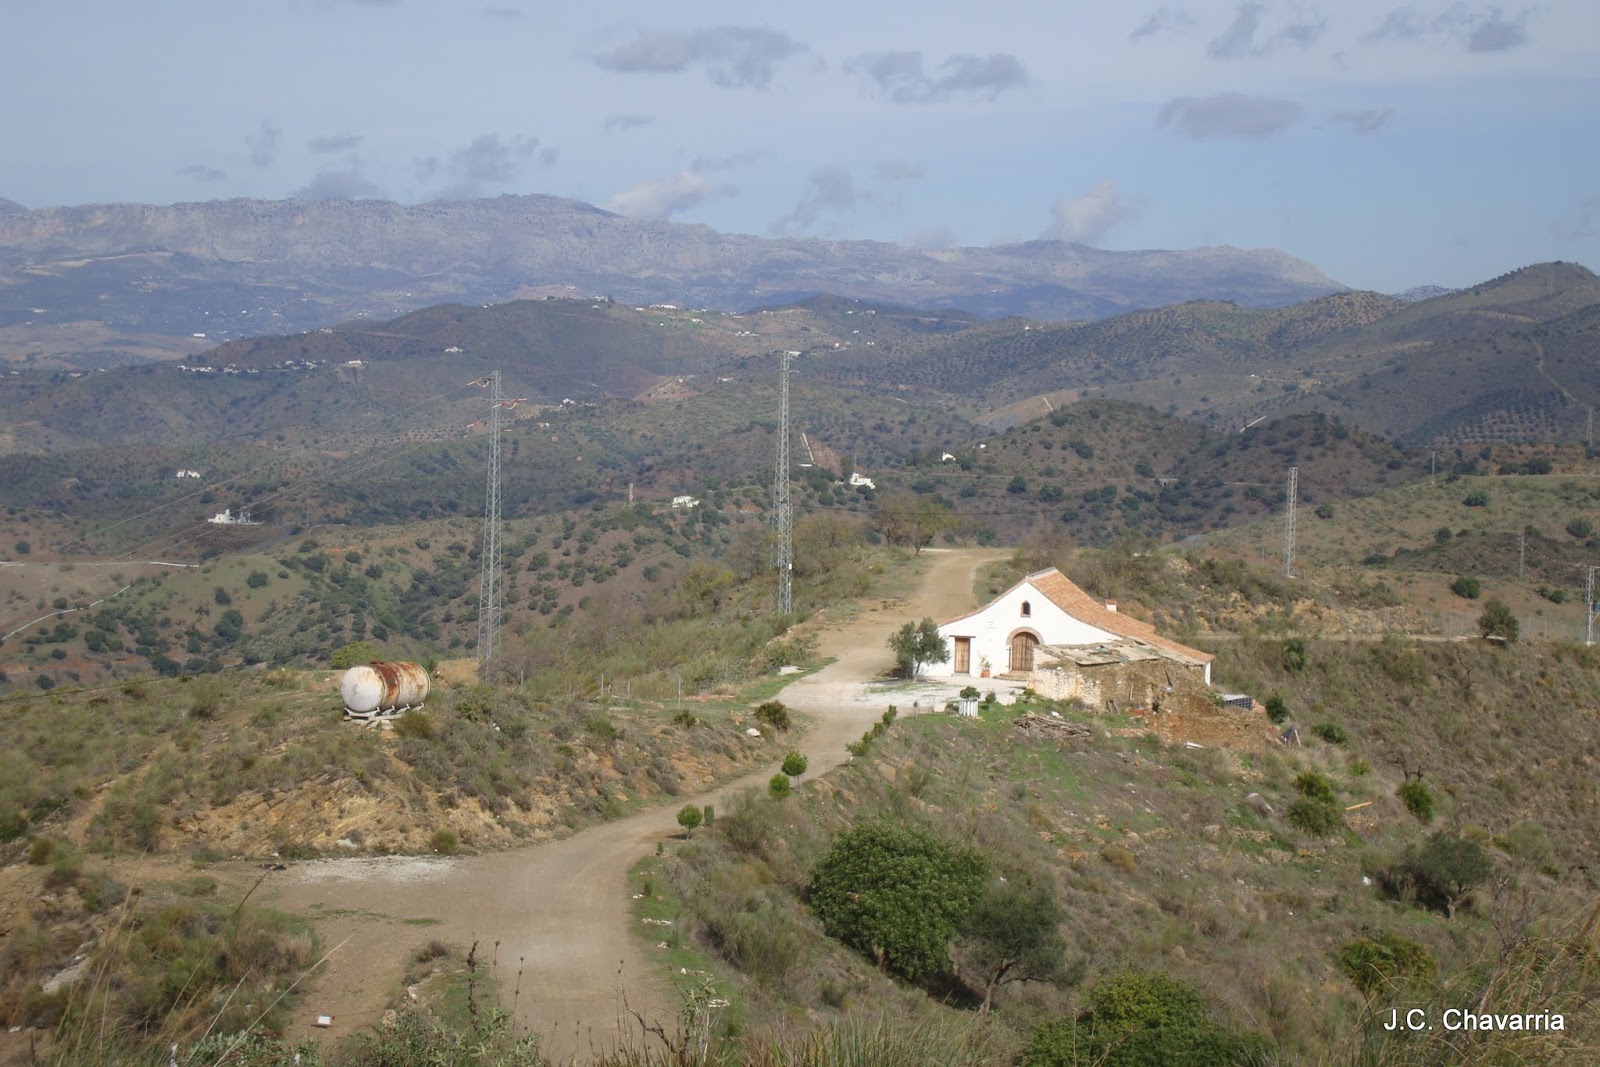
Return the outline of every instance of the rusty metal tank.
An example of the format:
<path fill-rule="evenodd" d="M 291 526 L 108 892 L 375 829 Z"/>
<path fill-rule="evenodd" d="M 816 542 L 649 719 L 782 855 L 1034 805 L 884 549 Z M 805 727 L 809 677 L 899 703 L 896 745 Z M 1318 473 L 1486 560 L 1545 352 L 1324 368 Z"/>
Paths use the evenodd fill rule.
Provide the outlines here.
<path fill-rule="evenodd" d="M 430 691 L 430 680 L 427 670 L 414 662 L 375 662 L 350 668 L 343 677 L 340 688 L 347 714 L 354 717 L 367 718 L 398 713 L 408 709 L 422 707 Z"/>

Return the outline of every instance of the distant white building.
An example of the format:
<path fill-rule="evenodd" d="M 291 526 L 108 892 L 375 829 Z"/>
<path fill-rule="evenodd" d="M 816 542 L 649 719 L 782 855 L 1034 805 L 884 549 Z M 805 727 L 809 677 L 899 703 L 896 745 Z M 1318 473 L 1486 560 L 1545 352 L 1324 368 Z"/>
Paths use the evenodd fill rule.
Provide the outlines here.
<path fill-rule="evenodd" d="M 175 472 L 174 477 L 178 479 L 198 479 L 202 477 L 201 472 L 191 469 L 180 469 Z"/>
<path fill-rule="evenodd" d="M 849 485 L 853 487 L 859 487 L 863 486 L 871 489 L 875 489 L 875 485 L 872 479 L 858 472 L 852 472 L 849 478 Z"/>
<path fill-rule="evenodd" d="M 698 499 L 688 495 L 679 495 L 671 499 L 671 507 L 675 509 L 686 508 L 692 508 L 696 506 L 701 502 Z"/>
<path fill-rule="evenodd" d="M 210 524 L 226 525 L 261 525 L 259 521 L 251 519 L 248 512 L 243 510 L 237 515 L 232 514 L 231 509 L 227 509 L 208 520 Z"/>

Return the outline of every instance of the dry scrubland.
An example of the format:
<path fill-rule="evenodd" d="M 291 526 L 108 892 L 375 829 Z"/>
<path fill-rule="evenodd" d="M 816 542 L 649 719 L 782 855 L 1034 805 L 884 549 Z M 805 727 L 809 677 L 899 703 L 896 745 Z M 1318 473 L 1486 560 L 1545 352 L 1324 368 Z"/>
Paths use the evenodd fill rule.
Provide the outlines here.
<path fill-rule="evenodd" d="M 731 1048 L 776 1019 L 839 1026 L 874 1016 L 953 1029 L 984 1049 L 980 1062 L 1006 1062 L 1043 1024 L 1072 1017 L 1090 1003 L 1098 980 L 1126 970 L 1167 974 L 1198 989 L 1216 1024 L 1263 1037 L 1278 1062 L 1589 1063 L 1600 1051 L 1593 999 L 1600 990 L 1600 949 L 1593 920 L 1598 880 L 1589 863 L 1600 820 L 1591 798 L 1600 730 L 1593 685 L 1600 653 L 1569 644 L 1516 648 L 1250 639 L 1222 647 L 1216 671 L 1227 685 L 1281 697 L 1307 743 L 1260 756 L 1166 746 L 1137 730 L 1069 708 L 1054 709 L 1095 726 L 1096 737 L 1076 746 L 1026 739 L 1010 725 L 1016 708 L 988 707 L 977 723 L 940 715 L 900 718 L 854 763 L 782 800 L 753 796 L 677 847 L 648 885 L 677 923 L 676 943 L 699 949 L 726 983 Z M 988 1030 L 975 1018 L 974 970 L 901 981 L 825 933 L 812 884 L 819 862 L 843 832 L 878 819 L 914 826 L 955 845 L 975 845 L 1010 882 L 1045 887 L 1059 904 L 1068 968 L 1059 981 L 1004 986 Z M 1374 1027 L 1374 1014 L 1394 1006 L 1481 1004 L 1486 1011 L 1565 1011 L 1565 1034 L 1447 1041 L 1442 1033 L 1396 1042 Z M 1436 834 L 1488 861 L 1493 872 L 1448 902 L 1408 870 Z M 1408 983 L 1391 960 L 1364 997 L 1344 962 L 1371 944 L 1409 946 L 1426 963 Z M 1298 811 L 1309 773 L 1332 787 L 1331 824 L 1316 832 Z M 1419 771 L 1433 809 L 1426 824 L 1396 793 Z"/>

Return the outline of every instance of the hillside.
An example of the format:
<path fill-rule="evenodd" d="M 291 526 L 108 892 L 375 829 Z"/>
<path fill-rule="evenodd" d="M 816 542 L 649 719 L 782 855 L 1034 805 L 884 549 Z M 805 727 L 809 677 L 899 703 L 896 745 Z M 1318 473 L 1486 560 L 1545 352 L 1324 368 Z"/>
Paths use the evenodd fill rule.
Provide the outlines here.
<path fill-rule="evenodd" d="M 317 328 L 357 318 L 378 319 L 443 302 L 482 304 L 541 294 L 611 295 L 636 305 L 662 302 L 727 310 L 785 302 L 823 292 L 925 308 L 958 307 L 984 315 L 1027 314 L 1046 319 L 1089 318 L 1196 298 L 1232 300 L 1255 307 L 1289 303 L 1342 288 L 1309 265 L 1281 252 L 1220 247 L 1183 251 L 1110 252 L 1057 242 L 927 251 L 894 244 L 722 234 L 704 226 L 629 219 L 578 201 L 546 196 L 506 196 L 495 199 L 404 205 L 379 201 L 220 201 L 170 205 L 111 204 L 0 213 L 0 358 L 84 369 L 116 364 L 165 350 L 169 357 L 194 353 L 196 335 L 212 341 Z"/>
<path fill-rule="evenodd" d="M 990 425 L 1003 426 L 1046 412 L 1049 404 L 1086 396 L 1105 396 L 1147 404 L 1217 429 L 1238 428 L 1265 417 L 1312 409 L 1407 443 L 1446 445 L 1499 441 L 1576 440 L 1585 430 L 1588 407 L 1600 400 L 1600 368 L 1593 343 L 1600 304 L 1600 278 L 1579 265 L 1555 263 L 1527 267 L 1481 285 L 1414 302 L 1372 293 L 1339 293 L 1289 307 L 1258 309 L 1201 300 L 1087 323 L 988 322 L 960 332 L 903 334 L 866 347 L 808 349 L 821 376 L 861 386 L 909 392 L 978 412 Z"/>

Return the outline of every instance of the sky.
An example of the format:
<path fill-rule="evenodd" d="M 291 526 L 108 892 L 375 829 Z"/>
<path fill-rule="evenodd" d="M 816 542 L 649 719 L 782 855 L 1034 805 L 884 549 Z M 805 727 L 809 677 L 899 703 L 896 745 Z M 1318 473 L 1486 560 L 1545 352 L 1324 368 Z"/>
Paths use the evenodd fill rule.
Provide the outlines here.
<path fill-rule="evenodd" d="M 9 6 L 3 19 L 8 68 L 0 94 L 0 195 L 30 208 L 102 202 L 166 203 L 239 197 L 382 198 L 407 203 L 534 192 L 575 198 L 624 214 L 762 235 L 894 241 L 932 248 L 1058 238 L 1103 248 L 1274 247 L 1304 259 L 1346 285 L 1392 292 L 1420 284 L 1469 285 L 1533 262 L 1565 258 L 1600 268 L 1600 3 L 1554 0 L 1504 6 L 1471 0 L 1199 3 L 1018 0 L 761 4 L 721 2 L 572 4 L 425 0 L 56 0 Z"/>

